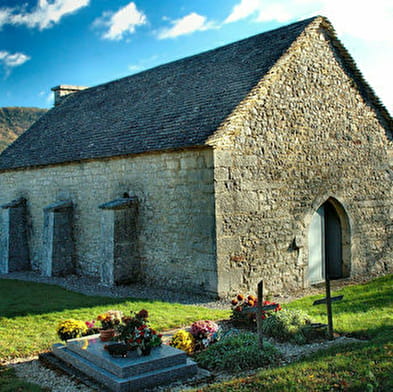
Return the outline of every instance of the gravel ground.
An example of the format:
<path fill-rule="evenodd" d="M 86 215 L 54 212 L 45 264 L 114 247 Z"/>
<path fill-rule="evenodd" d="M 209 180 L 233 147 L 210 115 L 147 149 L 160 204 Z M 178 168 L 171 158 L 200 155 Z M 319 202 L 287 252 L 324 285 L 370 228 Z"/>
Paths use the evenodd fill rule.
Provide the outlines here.
<path fill-rule="evenodd" d="M 81 383 L 75 378 L 50 369 L 41 364 L 37 357 L 35 358 L 31 358 L 27 360 L 19 360 L 21 361 L 10 365 L 14 368 L 18 377 L 26 381 L 31 382 L 50 389 L 53 392 L 77 392 L 81 391 L 86 392 L 95 392 L 98 390 L 90 388 L 84 384 Z"/>

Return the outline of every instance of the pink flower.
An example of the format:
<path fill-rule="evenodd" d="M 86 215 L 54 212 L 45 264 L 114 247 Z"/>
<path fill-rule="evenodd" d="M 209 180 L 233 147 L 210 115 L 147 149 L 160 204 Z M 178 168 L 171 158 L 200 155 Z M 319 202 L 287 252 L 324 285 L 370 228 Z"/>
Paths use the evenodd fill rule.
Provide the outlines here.
<path fill-rule="evenodd" d="M 94 328 L 95 326 L 95 320 L 91 321 L 93 322 L 86 321 L 85 324 L 88 328 Z"/>

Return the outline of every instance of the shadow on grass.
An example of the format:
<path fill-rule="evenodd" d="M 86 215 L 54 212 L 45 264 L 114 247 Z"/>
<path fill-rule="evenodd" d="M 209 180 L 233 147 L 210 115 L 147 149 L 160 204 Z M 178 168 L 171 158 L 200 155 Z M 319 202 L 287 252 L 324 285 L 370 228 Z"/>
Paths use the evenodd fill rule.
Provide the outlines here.
<path fill-rule="evenodd" d="M 389 275 L 370 282 L 356 286 L 345 287 L 332 293 L 332 296 L 340 295 L 344 295 L 343 301 L 333 303 L 333 313 L 336 315 L 351 313 L 362 313 L 383 308 L 393 307 L 393 287 L 391 286 L 392 276 Z M 294 301 L 289 307 L 299 307 L 300 304 L 306 309 L 312 312 L 316 311 L 322 314 L 325 313 L 326 305 L 313 306 L 314 299 L 320 299 L 324 297 L 324 295 L 317 295 L 310 297 Z"/>
<path fill-rule="evenodd" d="M 127 302 L 140 303 L 153 303 L 158 301 L 132 298 L 113 298 L 107 297 L 89 296 L 67 290 L 58 286 L 42 283 L 38 283 L 4 279 L 0 281 L 0 317 L 6 317 L 10 318 L 20 316 L 43 314 L 68 310 L 79 309 L 87 307 L 102 306 L 114 307 Z"/>

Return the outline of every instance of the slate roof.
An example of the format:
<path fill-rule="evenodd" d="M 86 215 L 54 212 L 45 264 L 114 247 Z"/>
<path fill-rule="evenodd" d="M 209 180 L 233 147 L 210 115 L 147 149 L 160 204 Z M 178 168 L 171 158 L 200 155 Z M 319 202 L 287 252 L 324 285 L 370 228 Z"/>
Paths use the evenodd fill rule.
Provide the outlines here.
<path fill-rule="evenodd" d="M 204 145 L 206 141 L 279 59 L 310 23 L 314 21 L 315 17 L 242 40 L 225 46 L 167 64 L 124 78 L 84 90 L 65 97 L 62 103 L 49 111 L 34 124 L 0 155 L 0 171 L 12 169 L 118 156 L 154 151 L 177 149 Z M 322 24 L 330 33 L 331 39 L 346 72 L 352 77 L 366 101 L 371 103 L 377 108 L 378 116 L 389 132 L 393 132 L 393 120 L 363 77 L 349 54 L 337 38 L 329 22 L 323 17 Z"/>
<path fill-rule="evenodd" d="M 203 145 L 206 140 L 275 63 L 314 18 L 311 18 L 203 53 L 167 64 L 124 78 L 68 95 L 60 105 L 53 108 L 3 152 L 0 158 L 0 170 L 22 167 L 36 166 L 91 159 Z"/>

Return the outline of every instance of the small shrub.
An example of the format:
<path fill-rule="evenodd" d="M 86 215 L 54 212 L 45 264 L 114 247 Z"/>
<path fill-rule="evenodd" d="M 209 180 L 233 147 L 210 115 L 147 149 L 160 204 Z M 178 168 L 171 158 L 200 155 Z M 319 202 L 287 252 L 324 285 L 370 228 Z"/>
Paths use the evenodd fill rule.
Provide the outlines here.
<path fill-rule="evenodd" d="M 274 314 L 273 314 L 262 323 L 262 327 L 263 333 L 276 339 L 281 342 L 291 342 L 299 344 L 303 344 L 307 343 L 307 337 L 306 328 L 309 329 L 310 319 L 306 313 L 300 311 L 288 310 L 282 310 L 284 311 Z"/>
<path fill-rule="evenodd" d="M 262 351 L 258 346 L 258 339 L 256 334 L 249 332 L 244 332 L 223 339 L 208 348 L 204 351 L 196 355 L 195 359 L 201 367 L 211 370 L 239 371 L 245 369 L 252 369 L 260 367 L 264 367 L 277 362 L 280 356 L 279 352 L 271 344 L 265 343 Z"/>
<path fill-rule="evenodd" d="M 195 339 L 191 333 L 184 330 L 178 330 L 173 336 L 170 342 L 170 346 L 177 348 L 184 351 L 188 354 L 190 354 L 194 351 L 195 347 Z"/>

